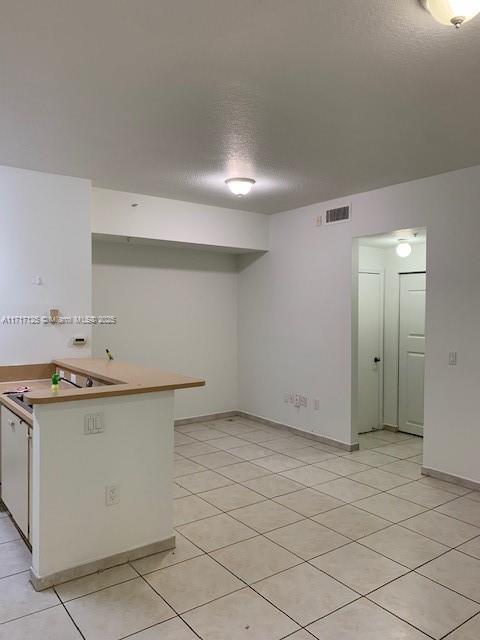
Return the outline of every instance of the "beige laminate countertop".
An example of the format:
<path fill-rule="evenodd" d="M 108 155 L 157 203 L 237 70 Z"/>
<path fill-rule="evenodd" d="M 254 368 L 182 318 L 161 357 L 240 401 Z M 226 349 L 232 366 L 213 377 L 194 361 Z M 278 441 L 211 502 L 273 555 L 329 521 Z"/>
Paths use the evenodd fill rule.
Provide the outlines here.
<path fill-rule="evenodd" d="M 205 380 L 185 376 L 173 373 L 169 373 L 150 368 L 114 360 L 110 361 L 105 358 L 71 358 L 69 359 L 53 359 L 53 364 L 62 369 L 90 377 L 106 385 L 80 389 L 61 387 L 58 392 L 51 392 L 50 385 L 46 388 L 34 388 L 31 383 L 32 391 L 25 393 L 25 399 L 32 404 L 52 403 L 115 396 L 181 389 L 204 386 Z"/>

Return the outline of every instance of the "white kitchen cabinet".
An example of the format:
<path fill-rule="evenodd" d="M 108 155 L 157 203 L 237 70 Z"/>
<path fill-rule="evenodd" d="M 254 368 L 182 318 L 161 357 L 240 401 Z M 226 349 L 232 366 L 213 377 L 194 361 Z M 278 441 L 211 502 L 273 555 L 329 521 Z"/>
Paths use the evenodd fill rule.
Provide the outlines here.
<path fill-rule="evenodd" d="M 29 425 L 3 406 L 1 412 L 1 497 L 6 506 L 16 523 L 28 540 L 29 534 L 29 495 L 30 491 L 29 480 L 30 470 L 29 472 L 30 450 Z"/>

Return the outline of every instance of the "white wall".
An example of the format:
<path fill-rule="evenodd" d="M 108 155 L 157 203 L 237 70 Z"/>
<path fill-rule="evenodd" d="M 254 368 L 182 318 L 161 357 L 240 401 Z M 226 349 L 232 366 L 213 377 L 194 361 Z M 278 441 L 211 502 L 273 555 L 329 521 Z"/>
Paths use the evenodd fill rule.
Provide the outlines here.
<path fill-rule="evenodd" d="M 206 379 L 206 387 L 176 392 L 176 417 L 181 418 L 237 409 L 237 283 L 236 256 L 188 249 L 178 249 L 95 242 L 93 252 L 93 306 L 95 314 L 109 314 L 119 317 L 116 326 L 95 327 L 93 334 L 94 355 L 102 355 L 106 346 L 117 358 Z"/>
<path fill-rule="evenodd" d="M 246 411 L 347 442 L 351 442 L 351 386 L 352 238 L 404 228 L 426 227 L 428 240 L 427 271 L 427 358 L 426 363 L 424 464 L 428 467 L 480 481 L 478 398 L 480 347 L 478 332 L 480 313 L 480 166 L 270 216 L 270 252 L 260 257 L 242 256 L 239 278 L 239 355 L 240 408 Z M 316 228 L 314 220 L 328 207 L 352 202 L 352 223 Z M 298 410 L 284 402 L 284 393 L 295 390 L 320 399 L 320 411 L 311 407 Z M 458 367 L 448 366 L 448 351 L 458 351 Z"/>
<path fill-rule="evenodd" d="M 91 313 L 90 181 L 0 166 L 0 318 L 5 315 L 48 315 L 49 308 L 59 308 L 62 315 L 83 315 Z M 89 337 L 89 327 L 74 325 L 67 326 L 9 325 L 0 323 L 0 365 L 48 362 L 54 357 L 89 355 L 89 347 L 78 348 L 71 345 L 72 336 L 80 334 Z M 32 283 L 34 276 L 40 276 L 43 282 L 40 286 Z"/>
<path fill-rule="evenodd" d="M 92 210 L 92 233 L 125 237 L 145 238 L 153 240 L 245 251 L 263 251 L 268 249 L 268 216 L 265 215 L 150 196 L 97 188 L 92 188 L 93 203 Z M 135 202 L 138 206 L 132 208 L 131 204 Z"/>
<path fill-rule="evenodd" d="M 403 258 L 399 257 L 394 248 L 379 248 L 368 246 L 359 246 L 359 269 L 382 268 L 384 275 L 384 345 L 383 368 L 383 423 L 392 426 L 398 426 L 398 341 L 399 319 L 399 274 L 403 272 L 424 271 L 426 267 L 426 243 L 412 245 L 412 251 L 409 257 Z"/>

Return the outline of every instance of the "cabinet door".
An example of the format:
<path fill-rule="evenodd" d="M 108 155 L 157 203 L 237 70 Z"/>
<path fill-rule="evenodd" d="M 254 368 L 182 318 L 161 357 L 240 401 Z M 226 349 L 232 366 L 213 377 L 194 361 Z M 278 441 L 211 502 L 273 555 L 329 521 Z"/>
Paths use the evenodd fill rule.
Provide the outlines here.
<path fill-rule="evenodd" d="M 28 537 L 28 515 L 29 473 L 28 469 L 29 463 L 29 450 L 28 425 L 7 409 L 2 406 L 1 421 L 2 495 L 2 499 L 21 531 Z"/>
<path fill-rule="evenodd" d="M 33 437 L 32 428 L 30 425 L 28 428 L 28 539 L 31 543 L 32 535 L 32 503 L 33 489 L 32 485 L 33 479 Z"/>

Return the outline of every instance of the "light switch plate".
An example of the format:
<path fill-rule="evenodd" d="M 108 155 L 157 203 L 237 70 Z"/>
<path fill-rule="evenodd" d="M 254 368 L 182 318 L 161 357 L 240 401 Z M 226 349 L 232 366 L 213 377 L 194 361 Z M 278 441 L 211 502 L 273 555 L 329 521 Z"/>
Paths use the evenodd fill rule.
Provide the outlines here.
<path fill-rule="evenodd" d="M 102 433 L 105 431 L 104 413 L 85 414 L 84 421 L 84 435 L 90 435 Z"/>

